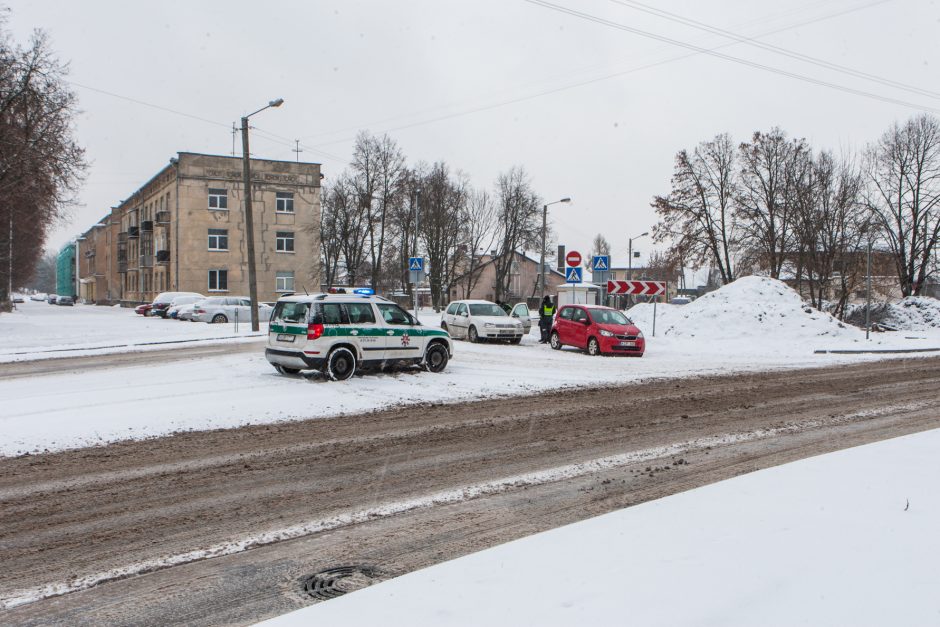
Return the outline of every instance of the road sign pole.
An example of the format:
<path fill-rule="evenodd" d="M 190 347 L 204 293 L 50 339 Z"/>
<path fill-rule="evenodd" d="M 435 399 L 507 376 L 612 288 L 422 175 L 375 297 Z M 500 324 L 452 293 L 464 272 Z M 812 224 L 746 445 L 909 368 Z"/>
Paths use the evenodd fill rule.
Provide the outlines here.
<path fill-rule="evenodd" d="M 658 297 L 657 300 L 654 300 L 654 311 L 652 327 L 652 336 L 655 337 L 656 327 L 656 321 L 657 305 Z"/>

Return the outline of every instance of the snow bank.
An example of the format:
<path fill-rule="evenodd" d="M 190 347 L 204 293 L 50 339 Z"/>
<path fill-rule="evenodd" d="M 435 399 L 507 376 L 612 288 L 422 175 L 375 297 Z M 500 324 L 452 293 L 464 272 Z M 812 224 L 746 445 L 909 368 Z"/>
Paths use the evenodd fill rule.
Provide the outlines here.
<path fill-rule="evenodd" d="M 814 309 L 805 304 L 797 292 L 780 281 L 764 277 L 749 276 L 739 279 L 684 306 L 657 305 L 657 334 L 679 337 L 698 337 L 718 339 L 786 339 L 833 338 L 856 339 L 862 334 L 858 329 L 842 323 L 829 314 Z M 652 305 L 633 306 L 627 313 L 645 333 L 652 329 Z"/>
<path fill-rule="evenodd" d="M 918 297 L 913 296 L 904 298 L 896 303 L 880 303 L 872 305 L 871 314 L 872 323 L 878 323 L 894 329 L 905 331 L 924 331 L 940 328 L 940 300 L 929 297 Z M 846 320 L 861 327 L 865 326 L 865 304 L 848 306 L 846 313 Z"/>

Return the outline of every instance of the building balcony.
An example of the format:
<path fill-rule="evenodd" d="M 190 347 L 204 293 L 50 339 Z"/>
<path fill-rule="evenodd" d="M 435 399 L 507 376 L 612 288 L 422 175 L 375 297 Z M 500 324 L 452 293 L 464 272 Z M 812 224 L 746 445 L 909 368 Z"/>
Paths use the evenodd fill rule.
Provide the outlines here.
<path fill-rule="evenodd" d="M 170 250 L 156 250 L 156 260 L 157 264 L 164 265 L 168 264 L 170 260 Z"/>
<path fill-rule="evenodd" d="M 141 230 L 145 232 L 152 232 L 153 230 L 153 225 L 154 225 L 153 221 L 143 221 L 141 224 Z"/>
<path fill-rule="evenodd" d="M 157 211 L 156 214 L 156 222 L 159 224 L 169 224 L 171 219 L 171 213 L 168 211 Z"/>
<path fill-rule="evenodd" d="M 135 226 L 130 226 L 128 229 L 128 239 L 134 239 L 139 238 L 140 232 L 139 227 Z"/>
<path fill-rule="evenodd" d="M 128 270 L 128 265 L 126 260 L 121 261 L 120 259 L 118 262 L 118 273 L 126 273 Z"/>
<path fill-rule="evenodd" d="M 141 254 L 139 260 L 139 266 L 146 268 L 153 267 L 154 260 L 153 255 L 149 254 Z"/>

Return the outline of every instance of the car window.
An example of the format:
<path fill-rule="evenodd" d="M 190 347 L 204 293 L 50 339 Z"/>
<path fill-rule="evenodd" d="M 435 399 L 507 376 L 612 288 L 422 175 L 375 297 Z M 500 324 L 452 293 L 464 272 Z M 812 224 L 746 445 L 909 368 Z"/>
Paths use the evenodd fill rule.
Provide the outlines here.
<path fill-rule="evenodd" d="M 496 304 L 488 303 L 481 304 L 479 303 L 469 305 L 469 311 L 472 316 L 507 316 L 506 312 Z"/>
<path fill-rule="evenodd" d="M 559 317 L 566 320 L 571 320 L 574 308 L 569 307 L 565 307 L 559 312 Z"/>
<path fill-rule="evenodd" d="M 279 321 L 290 323 L 305 323 L 309 309 L 309 304 L 300 302 L 278 302 L 273 313 L 272 319 Z"/>
<path fill-rule="evenodd" d="M 358 324 L 375 323 L 375 316 L 372 307 L 370 303 L 349 303 L 345 305 L 347 311 L 350 324 Z"/>
<path fill-rule="evenodd" d="M 625 315 L 620 312 L 615 310 L 599 309 L 590 309 L 590 315 L 594 322 L 601 324 L 613 324 L 624 325 L 631 324 L 631 322 Z"/>
<path fill-rule="evenodd" d="M 451 303 L 448 307 L 446 311 L 446 313 L 450 315 L 454 315 L 456 312 L 458 305 L 458 303 Z"/>
<path fill-rule="evenodd" d="M 403 310 L 398 306 L 394 304 L 377 304 L 377 306 L 386 323 L 396 325 L 411 325 L 411 319 L 408 313 Z"/>
<path fill-rule="evenodd" d="M 519 303 L 514 307 L 513 312 L 514 315 L 521 318 L 526 318 L 530 317 L 530 312 L 527 304 L 523 303 Z"/>
<path fill-rule="evenodd" d="M 466 304 L 461 303 L 458 307 L 457 312 L 458 315 L 461 315 L 467 312 L 467 308 Z"/>
<path fill-rule="evenodd" d="M 580 308 L 573 308 L 572 319 L 576 322 L 580 322 L 584 321 L 588 319 L 586 312 Z"/>
<path fill-rule="evenodd" d="M 251 302 L 250 299 L 239 299 L 238 304 L 242 306 L 250 306 Z"/>

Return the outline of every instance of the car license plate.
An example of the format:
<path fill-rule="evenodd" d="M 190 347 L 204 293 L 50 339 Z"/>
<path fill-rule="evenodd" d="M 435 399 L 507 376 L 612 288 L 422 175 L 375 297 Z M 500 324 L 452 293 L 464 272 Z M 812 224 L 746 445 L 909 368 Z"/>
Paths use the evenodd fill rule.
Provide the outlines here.
<path fill-rule="evenodd" d="M 288 342 L 294 342 L 294 340 L 295 336 L 291 334 L 278 334 L 277 337 L 277 341 Z"/>
<path fill-rule="evenodd" d="M 621 341 L 619 346 L 631 347 L 636 346 L 635 342 L 631 341 Z"/>

